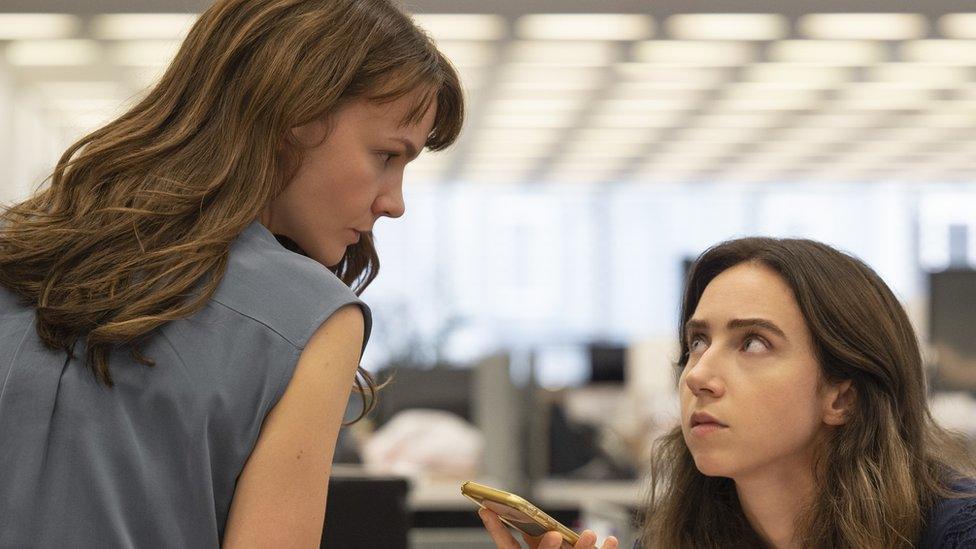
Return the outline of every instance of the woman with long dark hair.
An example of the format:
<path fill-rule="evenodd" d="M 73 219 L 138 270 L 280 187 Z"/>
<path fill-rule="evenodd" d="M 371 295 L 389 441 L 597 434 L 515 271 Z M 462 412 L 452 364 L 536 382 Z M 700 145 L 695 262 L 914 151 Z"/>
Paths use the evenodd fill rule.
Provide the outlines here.
<path fill-rule="evenodd" d="M 652 489 L 642 532 L 644 548 L 806 547 L 876 549 L 976 546 L 976 492 L 974 458 L 962 441 L 936 425 L 928 410 L 922 360 L 914 331 L 900 303 L 878 275 L 859 260 L 820 243 L 797 239 L 746 238 L 719 244 L 700 256 L 689 273 L 679 325 L 681 425 L 659 440 L 652 457 Z"/>
<path fill-rule="evenodd" d="M 464 115 L 458 74 L 426 35 L 390 0 L 219 0 L 200 16 L 159 83 L 127 113 L 72 145 L 59 160 L 47 188 L 0 215 L 0 464 L 0 547 L 108 547 L 319 546 L 331 460 L 349 393 L 355 384 L 368 408 L 375 384 L 357 365 L 370 331 L 370 312 L 357 296 L 376 275 L 378 263 L 371 232 L 376 220 L 404 214 L 401 184 L 404 168 L 422 149 L 441 150 L 456 140 Z"/>

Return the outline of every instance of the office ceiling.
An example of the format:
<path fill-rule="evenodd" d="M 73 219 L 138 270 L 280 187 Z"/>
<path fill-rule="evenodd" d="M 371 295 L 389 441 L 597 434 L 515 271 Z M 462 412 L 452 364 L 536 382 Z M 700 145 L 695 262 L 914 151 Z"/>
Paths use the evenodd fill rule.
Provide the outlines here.
<path fill-rule="evenodd" d="M 632 1 L 524 1 L 414 0 L 407 3 L 459 67 L 468 92 L 470 119 L 460 142 L 449 152 L 425 155 L 408 170 L 408 179 L 451 184 L 474 182 L 533 185 L 728 182 L 787 184 L 794 181 L 917 182 L 973 181 L 976 165 L 976 13 L 971 1 L 884 2 Z M 184 17 L 154 17 L 145 28 L 139 19 L 105 19 L 105 13 L 187 13 L 201 10 L 206 1 L 148 1 L 4 0 L 0 13 L 64 14 L 42 33 L 40 24 L 0 22 L 1 69 L 11 75 L 19 97 L 39 102 L 49 125 L 69 139 L 106 121 L 154 80 L 189 21 Z"/>

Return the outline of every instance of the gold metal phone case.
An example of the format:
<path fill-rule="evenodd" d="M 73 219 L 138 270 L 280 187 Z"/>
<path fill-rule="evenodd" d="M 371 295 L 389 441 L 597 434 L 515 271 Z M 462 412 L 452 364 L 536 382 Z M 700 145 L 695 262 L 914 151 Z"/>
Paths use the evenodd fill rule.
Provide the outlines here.
<path fill-rule="evenodd" d="M 549 531 L 556 531 L 560 533 L 565 543 L 571 547 L 576 544 L 579 539 L 579 535 L 563 525 L 521 497 L 510 493 L 470 481 L 465 481 L 461 487 L 461 493 L 477 505 L 488 509 L 496 513 L 502 521 L 514 528 L 531 536 L 536 537 L 543 535 Z"/>

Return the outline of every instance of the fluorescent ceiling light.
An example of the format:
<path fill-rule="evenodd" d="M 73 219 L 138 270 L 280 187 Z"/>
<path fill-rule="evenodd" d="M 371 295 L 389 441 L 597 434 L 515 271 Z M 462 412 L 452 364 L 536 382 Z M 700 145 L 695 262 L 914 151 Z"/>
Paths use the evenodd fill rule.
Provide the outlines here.
<path fill-rule="evenodd" d="M 754 45 L 742 42 L 714 41 L 655 40 L 640 42 L 633 46 L 633 58 L 640 62 L 650 63 L 708 67 L 738 66 L 752 61 L 756 54 Z"/>
<path fill-rule="evenodd" d="M 919 40 L 907 42 L 901 45 L 901 57 L 907 61 L 927 63 L 967 65 L 973 65 L 976 58 L 976 40 Z"/>
<path fill-rule="evenodd" d="M 933 99 L 933 94 L 931 90 L 881 82 L 865 82 L 852 85 L 846 89 L 842 90 L 835 105 L 848 109 L 879 110 L 893 110 L 916 109 Z"/>
<path fill-rule="evenodd" d="M 507 34 L 507 23 L 502 16 L 488 14 L 414 14 L 413 18 L 416 23 L 439 41 L 444 40 L 498 40 L 504 38 Z"/>
<path fill-rule="evenodd" d="M 493 157 L 485 158 L 470 159 L 464 162 L 463 167 L 464 170 L 477 171 L 502 169 L 512 171 L 516 170 L 523 171 L 534 168 L 539 163 L 539 159 L 532 157 L 510 158 L 503 161 Z"/>
<path fill-rule="evenodd" d="M 684 67 L 667 66 L 651 63 L 618 63 L 614 67 L 619 76 L 625 81 L 620 84 L 642 89 L 710 89 L 730 78 L 730 71 L 724 68 Z"/>
<path fill-rule="evenodd" d="M 577 142 L 570 145 L 560 151 L 560 158 L 570 158 L 580 160 L 608 161 L 612 159 L 627 158 L 631 158 L 639 154 L 642 150 L 642 144 L 635 144 L 638 146 L 622 147 L 621 146 L 615 147 L 595 147 L 593 143 L 581 143 Z"/>
<path fill-rule="evenodd" d="M 677 124 L 681 117 L 680 113 L 665 111 L 646 111 L 648 112 L 598 114 L 589 119 L 589 123 L 591 127 L 613 128 L 659 128 L 672 127 Z"/>
<path fill-rule="evenodd" d="M 727 113 L 715 114 L 711 113 L 698 115 L 689 121 L 689 126 L 695 127 L 744 128 L 768 128 L 777 125 L 783 118 L 782 113 L 776 112 L 768 112 L 764 113 Z"/>
<path fill-rule="evenodd" d="M 461 40 L 445 40 L 437 43 L 438 48 L 456 67 L 482 67 L 492 65 L 496 60 L 496 51 L 495 46 L 481 41 Z"/>
<path fill-rule="evenodd" d="M 879 131 L 876 137 L 878 141 L 898 141 L 916 143 L 942 141 L 950 132 L 951 128 L 941 127 L 907 126 L 890 128 Z"/>
<path fill-rule="evenodd" d="M 615 146 L 621 144 L 641 143 L 655 138 L 660 133 L 655 130 L 651 130 L 639 128 L 587 128 L 579 130 L 572 135 L 572 138 L 581 142 L 597 142 L 606 146 Z"/>
<path fill-rule="evenodd" d="M 783 16 L 772 14 L 759 14 L 732 13 L 728 14 L 680 14 L 669 17 L 665 24 L 670 36 L 677 39 L 698 40 L 775 40 L 785 37 L 789 31 L 789 24 Z"/>
<path fill-rule="evenodd" d="M 876 112 L 862 112 L 854 111 L 852 112 L 842 112 L 826 113 L 820 112 L 812 114 L 798 115 L 793 124 L 793 127 L 802 127 L 825 128 L 837 130 L 841 129 L 862 128 L 873 126 L 877 124 L 881 118 L 882 113 Z"/>
<path fill-rule="evenodd" d="M 488 148 L 483 148 L 472 151 L 466 158 L 464 163 L 479 165 L 495 162 L 503 163 L 507 165 L 512 164 L 520 165 L 525 164 L 531 164 L 549 156 L 549 149 L 537 150 L 525 150 Z"/>
<path fill-rule="evenodd" d="M 885 63 L 868 68 L 868 78 L 875 81 L 900 83 L 914 87 L 937 88 L 952 88 L 973 80 L 974 68 L 954 65 L 944 65 L 913 63 Z"/>
<path fill-rule="evenodd" d="M 744 143 L 754 141 L 757 134 L 764 130 L 760 128 L 711 127 L 710 127 L 692 127 L 688 128 L 682 128 L 671 138 L 675 140 L 734 143 Z"/>
<path fill-rule="evenodd" d="M 578 111 L 586 104 L 578 99 L 557 97 L 548 99 L 497 99 L 491 102 L 488 107 L 489 111 L 493 113 L 534 112 L 565 111 Z"/>
<path fill-rule="evenodd" d="M 795 127 L 785 128 L 776 134 L 776 138 L 785 142 L 793 142 L 807 146 L 814 147 L 827 143 L 834 143 L 847 141 L 857 128 L 838 128 L 827 126 L 821 127 Z"/>
<path fill-rule="evenodd" d="M 862 140 L 851 144 L 847 151 L 847 156 L 859 156 L 863 157 L 867 156 L 884 157 L 895 155 L 902 155 L 915 150 L 918 146 L 918 141 L 895 141 L 891 140 L 877 141 L 869 141 Z"/>
<path fill-rule="evenodd" d="M 929 111 L 956 115 L 976 112 L 976 100 L 963 97 L 963 98 L 952 100 L 934 100 L 925 105 Z"/>
<path fill-rule="evenodd" d="M 516 22 L 516 35 L 521 38 L 539 40 L 639 40 L 650 38 L 655 32 L 655 23 L 651 16 L 636 14 L 534 14 L 520 17 Z"/>
<path fill-rule="evenodd" d="M 815 65 L 784 63 L 758 63 L 744 67 L 741 77 L 743 81 L 759 83 L 784 88 L 797 88 L 820 89 L 835 87 L 854 78 L 853 70 L 849 68 L 829 65 Z"/>
<path fill-rule="evenodd" d="M 550 67 L 520 64 L 506 64 L 502 68 L 499 78 L 500 87 L 514 89 L 522 89 L 534 87 L 581 89 L 590 89 L 601 87 L 606 79 L 602 69 L 586 67 Z"/>
<path fill-rule="evenodd" d="M 696 105 L 704 103 L 707 98 L 705 90 L 690 90 L 634 87 L 625 85 L 611 87 L 609 92 L 605 97 L 605 101 L 616 102 L 629 102 L 633 101 L 640 102 L 649 102 L 655 105 L 676 104 L 689 104 Z"/>
<path fill-rule="evenodd" d="M 562 157 L 553 163 L 552 169 L 558 171 L 568 170 L 589 171 L 598 171 L 603 172 L 619 170 L 629 162 L 630 158 L 624 158 L 620 157 L 614 158 L 588 158 L 570 157 Z"/>
<path fill-rule="evenodd" d="M 900 13 L 827 13 L 823 14 L 810 14 L 799 17 L 797 30 L 806 37 L 817 39 L 873 40 L 906 40 L 924 37 L 928 31 L 928 23 L 926 17 L 920 14 Z"/>
<path fill-rule="evenodd" d="M 198 17 L 198 14 L 188 13 L 141 13 L 137 14 L 114 14 L 98 15 L 92 18 L 92 35 L 97 38 L 111 40 L 182 40 L 186 35 Z"/>
<path fill-rule="evenodd" d="M 510 61 L 518 63 L 539 64 L 552 66 L 601 67 L 616 61 L 619 55 L 619 51 L 615 44 L 607 42 L 595 42 L 589 41 L 573 42 L 551 41 L 518 41 L 510 44 L 508 53 Z"/>
<path fill-rule="evenodd" d="M 552 150 L 555 140 L 539 141 L 524 141 L 508 140 L 500 141 L 480 139 L 472 144 L 472 154 L 485 156 L 490 155 L 523 156 L 540 156 L 548 154 Z"/>
<path fill-rule="evenodd" d="M 171 40 L 142 40 L 122 42 L 110 49 L 110 58 L 113 63 L 124 66 L 161 67 L 168 66 L 180 47 L 180 42 Z"/>
<path fill-rule="evenodd" d="M 820 104 L 822 100 L 786 96 L 766 100 L 759 98 L 742 98 L 727 100 L 720 100 L 713 102 L 710 106 L 711 112 L 718 113 L 735 113 L 753 111 L 763 112 L 782 111 L 794 111 L 811 110 Z"/>
<path fill-rule="evenodd" d="M 544 113 L 533 113 L 489 115 L 484 118 L 484 125 L 488 127 L 501 128 L 568 128 L 573 126 L 576 114 L 572 112 L 567 112 Z"/>
<path fill-rule="evenodd" d="M 702 158 L 700 157 L 714 158 L 726 156 L 738 149 L 743 145 L 739 142 L 715 141 L 669 141 L 660 143 L 653 147 L 652 153 L 665 157 Z"/>
<path fill-rule="evenodd" d="M 768 156 L 787 157 L 794 158 L 799 155 L 803 156 L 819 152 L 829 147 L 830 143 L 820 142 L 811 142 L 800 140 L 785 140 L 774 137 L 773 140 L 764 141 L 756 143 L 752 154 L 759 155 L 764 157 Z"/>
<path fill-rule="evenodd" d="M 53 39 L 60 39 L 69 38 L 76 35 L 81 25 L 78 17 L 65 14 L 25 14 L 3 13 L 0 17 L 0 40 Z"/>
<path fill-rule="evenodd" d="M 941 17 L 938 22 L 938 26 L 942 35 L 950 38 L 971 39 L 976 39 L 976 13 L 958 13 L 954 14 L 948 14 Z"/>
<path fill-rule="evenodd" d="M 12 42 L 7 46 L 6 54 L 9 64 L 17 66 L 78 66 L 95 64 L 99 59 L 101 51 L 99 46 L 95 41 L 89 40 L 26 40 Z"/>
<path fill-rule="evenodd" d="M 753 110 L 758 111 L 781 110 L 805 110 L 814 108 L 824 100 L 819 90 L 801 89 L 780 90 L 748 85 L 736 84 L 725 90 L 720 99 L 712 103 L 712 109 L 718 111 L 738 110 L 742 111 Z"/>
<path fill-rule="evenodd" d="M 683 84 L 690 88 L 710 88 L 721 82 L 727 81 L 730 72 L 726 69 L 719 69 L 708 67 L 684 66 L 669 66 L 656 63 L 617 63 L 614 67 L 620 77 L 633 84 L 645 84 L 649 86 L 660 86 L 668 84 Z"/>
<path fill-rule="evenodd" d="M 540 180 L 553 184 L 560 184 L 560 183 L 581 185 L 579 184 L 592 185 L 602 183 L 608 181 L 616 175 L 619 170 L 580 170 L 558 166 L 557 165 L 556 169 L 543 175 Z"/>
<path fill-rule="evenodd" d="M 769 58 L 774 61 L 796 63 L 811 63 L 823 65 L 852 66 L 869 65 L 883 61 L 885 57 L 885 51 L 880 43 L 863 41 L 827 40 L 785 40 L 771 44 L 768 53 Z"/>
<path fill-rule="evenodd" d="M 506 87 L 496 89 L 492 94 L 492 98 L 496 100 L 547 100 L 557 95 L 562 99 L 579 101 L 584 105 L 592 96 L 592 91 L 583 89 L 562 89 L 554 93 L 551 89 L 539 88 L 528 88 L 522 89 Z"/>
<path fill-rule="evenodd" d="M 610 156 L 614 157 L 623 156 L 632 156 L 639 153 L 645 149 L 647 145 L 645 142 L 636 141 L 628 143 L 620 142 L 611 142 L 580 140 L 569 142 L 562 150 L 562 154 L 586 156 Z"/>
<path fill-rule="evenodd" d="M 678 97 L 668 98 L 624 99 L 613 99 L 605 100 L 596 105 L 597 112 L 604 114 L 622 114 L 660 111 L 691 110 L 696 108 L 698 101 L 696 96 L 682 98 Z"/>
<path fill-rule="evenodd" d="M 521 143 L 549 143 L 562 138 L 563 132 L 557 130 L 543 129 L 527 129 L 521 128 L 517 129 L 505 128 L 483 128 L 477 134 L 477 142 L 504 142 L 502 141 Z"/>

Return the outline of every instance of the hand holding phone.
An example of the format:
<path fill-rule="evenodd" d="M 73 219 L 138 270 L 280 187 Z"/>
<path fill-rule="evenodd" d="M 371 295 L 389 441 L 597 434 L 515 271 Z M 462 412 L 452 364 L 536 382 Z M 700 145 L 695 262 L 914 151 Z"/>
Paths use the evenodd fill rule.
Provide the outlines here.
<path fill-rule="evenodd" d="M 596 549 L 597 536 L 590 530 L 584 530 L 575 545 L 570 545 L 555 531 L 547 532 L 543 537 L 533 537 L 523 532 L 522 536 L 529 549 Z M 498 549 L 520 549 L 519 544 L 495 513 L 484 508 L 479 510 L 479 514 Z M 599 549 L 618 549 L 618 542 L 616 538 L 610 536 Z"/>
<path fill-rule="evenodd" d="M 524 499 L 516 495 L 469 481 L 464 483 L 461 490 L 462 494 L 480 507 L 479 515 L 497 547 L 501 549 L 517 549 L 521 546 L 505 527 L 505 523 L 521 532 L 530 549 L 596 549 L 597 536 L 591 531 L 587 530 L 580 535 L 567 528 Z M 618 545 L 616 538 L 609 537 L 600 549 L 617 549 Z"/>

